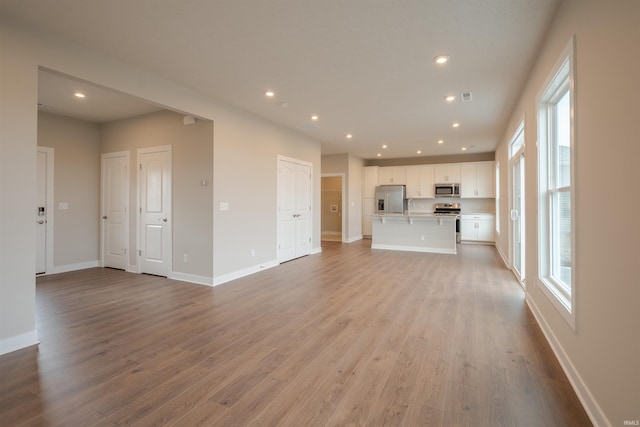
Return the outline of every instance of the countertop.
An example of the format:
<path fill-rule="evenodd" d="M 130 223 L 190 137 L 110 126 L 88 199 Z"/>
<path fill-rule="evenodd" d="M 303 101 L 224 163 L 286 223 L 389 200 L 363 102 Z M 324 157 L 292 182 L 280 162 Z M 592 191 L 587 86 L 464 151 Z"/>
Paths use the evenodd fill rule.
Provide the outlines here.
<path fill-rule="evenodd" d="M 382 218 L 436 218 L 451 219 L 455 219 L 458 217 L 455 215 L 445 215 L 430 213 L 422 213 L 416 212 L 418 213 L 404 214 L 372 214 L 371 217 Z"/>

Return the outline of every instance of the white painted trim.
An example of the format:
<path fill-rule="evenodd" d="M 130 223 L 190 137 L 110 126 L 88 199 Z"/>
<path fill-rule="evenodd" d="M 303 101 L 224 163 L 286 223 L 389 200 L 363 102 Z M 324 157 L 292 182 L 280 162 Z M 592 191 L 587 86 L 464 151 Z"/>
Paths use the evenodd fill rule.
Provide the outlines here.
<path fill-rule="evenodd" d="M 573 364 L 571 360 L 554 334 L 533 300 L 527 292 L 525 300 L 535 319 L 555 355 L 577 396 L 594 426 L 611 426 L 612 424 L 607 418 Z"/>
<path fill-rule="evenodd" d="M 127 268 L 126 271 L 132 273 L 140 274 L 138 270 L 138 269 L 137 265 L 127 264 Z"/>
<path fill-rule="evenodd" d="M 59 266 L 55 266 L 51 274 L 56 274 L 93 268 L 100 267 L 100 260 L 90 261 L 81 263 L 71 264 Z"/>
<path fill-rule="evenodd" d="M 239 270 L 234 272 L 221 275 L 213 278 L 212 286 L 217 286 L 227 282 L 251 275 L 269 268 L 277 267 L 279 264 L 277 260 L 271 260 L 271 261 Z"/>
<path fill-rule="evenodd" d="M 171 271 L 168 276 L 169 279 L 177 280 L 202 285 L 213 286 L 213 277 L 200 276 L 186 273 Z"/>
<path fill-rule="evenodd" d="M 357 235 L 359 236 L 350 237 L 352 238 L 347 238 L 343 239 L 343 243 L 350 243 L 361 240 L 363 239 L 363 235 Z"/>
<path fill-rule="evenodd" d="M 312 248 L 309 254 L 310 255 L 317 254 L 322 252 L 322 248 L 320 247 L 315 247 L 317 248 Z"/>
<path fill-rule="evenodd" d="M 507 269 L 510 269 L 509 263 L 507 258 L 504 253 L 500 245 L 496 242 L 495 246 L 504 264 Z"/>
<path fill-rule="evenodd" d="M 371 248 L 374 249 L 392 250 L 399 251 L 420 252 L 425 253 L 455 254 L 457 254 L 457 250 L 455 249 L 438 248 L 420 247 L 410 246 L 392 245 L 376 244 L 372 244 Z"/>
<path fill-rule="evenodd" d="M 25 333 L 1 340 L 0 341 L 0 355 L 6 354 L 15 351 L 25 348 L 30 346 L 39 344 L 39 342 L 36 329 L 26 333 Z"/>

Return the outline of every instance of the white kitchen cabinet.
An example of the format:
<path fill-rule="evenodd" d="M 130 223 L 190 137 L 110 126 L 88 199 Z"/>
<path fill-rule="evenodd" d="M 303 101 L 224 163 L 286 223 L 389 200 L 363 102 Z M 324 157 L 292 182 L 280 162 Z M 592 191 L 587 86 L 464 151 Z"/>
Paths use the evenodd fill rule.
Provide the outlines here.
<path fill-rule="evenodd" d="M 363 198 L 371 198 L 375 197 L 375 188 L 378 184 L 378 166 L 365 166 L 363 169 Z"/>
<path fill-rule="evenodd" d="M 378 185 L 397 185 L 406 184 L 406 166 L 394 166 L 390 167 L 379 167 L 378 172 Z"/>
<path fill-rule="evenodd" d="M 417 165 L 415 166 L 408 166 L 406 169 L 406 197 L 409 199 L 434 198 L 434 165 Z"/>
<path fill-rule="evenodd" d="M 482 214 L 461 214 L 460 224 L 461 240 L 463 241 L 478 242 L 494 242 L 495 218 L 495 214 L 480 213 Z"/>
<path fill-rule="evenodd" d="M 495 171 L 494 162 L 490 161 L 488 162 L 477 162 L 463 163 L 460 165 L 461 175 L 461 198 L 495 198 Z"/>
<path fill-rule="evenodd" d="M 452 163 L 448 164 L 439 164 L 435 165 L 435 183 L 460 183 L 461 173 L 460 164 L 456 163 Z"/>
<path fill-rule="evenodd" d="M 375 209 L 376 205 L 375 198 L 371 197 L 367 197 L 363 199 L 363 206 L 362 213 L 363 211 L 362 226 L 362 236 L 372 236 L 372 219 L 371 215 L 375 214 Z"/>

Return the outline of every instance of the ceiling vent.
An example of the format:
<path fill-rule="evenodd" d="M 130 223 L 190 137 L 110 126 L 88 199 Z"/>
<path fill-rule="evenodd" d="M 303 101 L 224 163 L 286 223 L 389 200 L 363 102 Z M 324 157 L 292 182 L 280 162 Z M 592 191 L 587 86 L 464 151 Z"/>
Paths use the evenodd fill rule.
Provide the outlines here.
<path fill-rule="evenodd" d="M 468 102 L 472 101 L 472 92 L 470 91 L 466 92 L 461 93 L 461 101 L 464 102 Z"/>

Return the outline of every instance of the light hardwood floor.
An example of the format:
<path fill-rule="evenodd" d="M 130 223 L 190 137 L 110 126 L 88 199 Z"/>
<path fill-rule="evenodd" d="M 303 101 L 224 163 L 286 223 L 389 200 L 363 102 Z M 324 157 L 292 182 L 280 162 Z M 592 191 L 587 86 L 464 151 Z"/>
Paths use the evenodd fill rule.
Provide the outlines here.
<path fill-rule="evenodd" d="M 524 293 L 491 246 L 461 245 L 458 256 L 370 250 L 367 240 L 348 244 L 324 242 L 322 254 L 312 255 L 215 288 L 107 269 L 93 269 L 44 277 L 37 279 L 37 328 L 41 345 L 0 356 L 0 426 L 88 426 L 126 425 L 219 426 L 345 426 L 350 425 L 391 426 L 587 426 L 591 424 L 524 302 Z"/>

